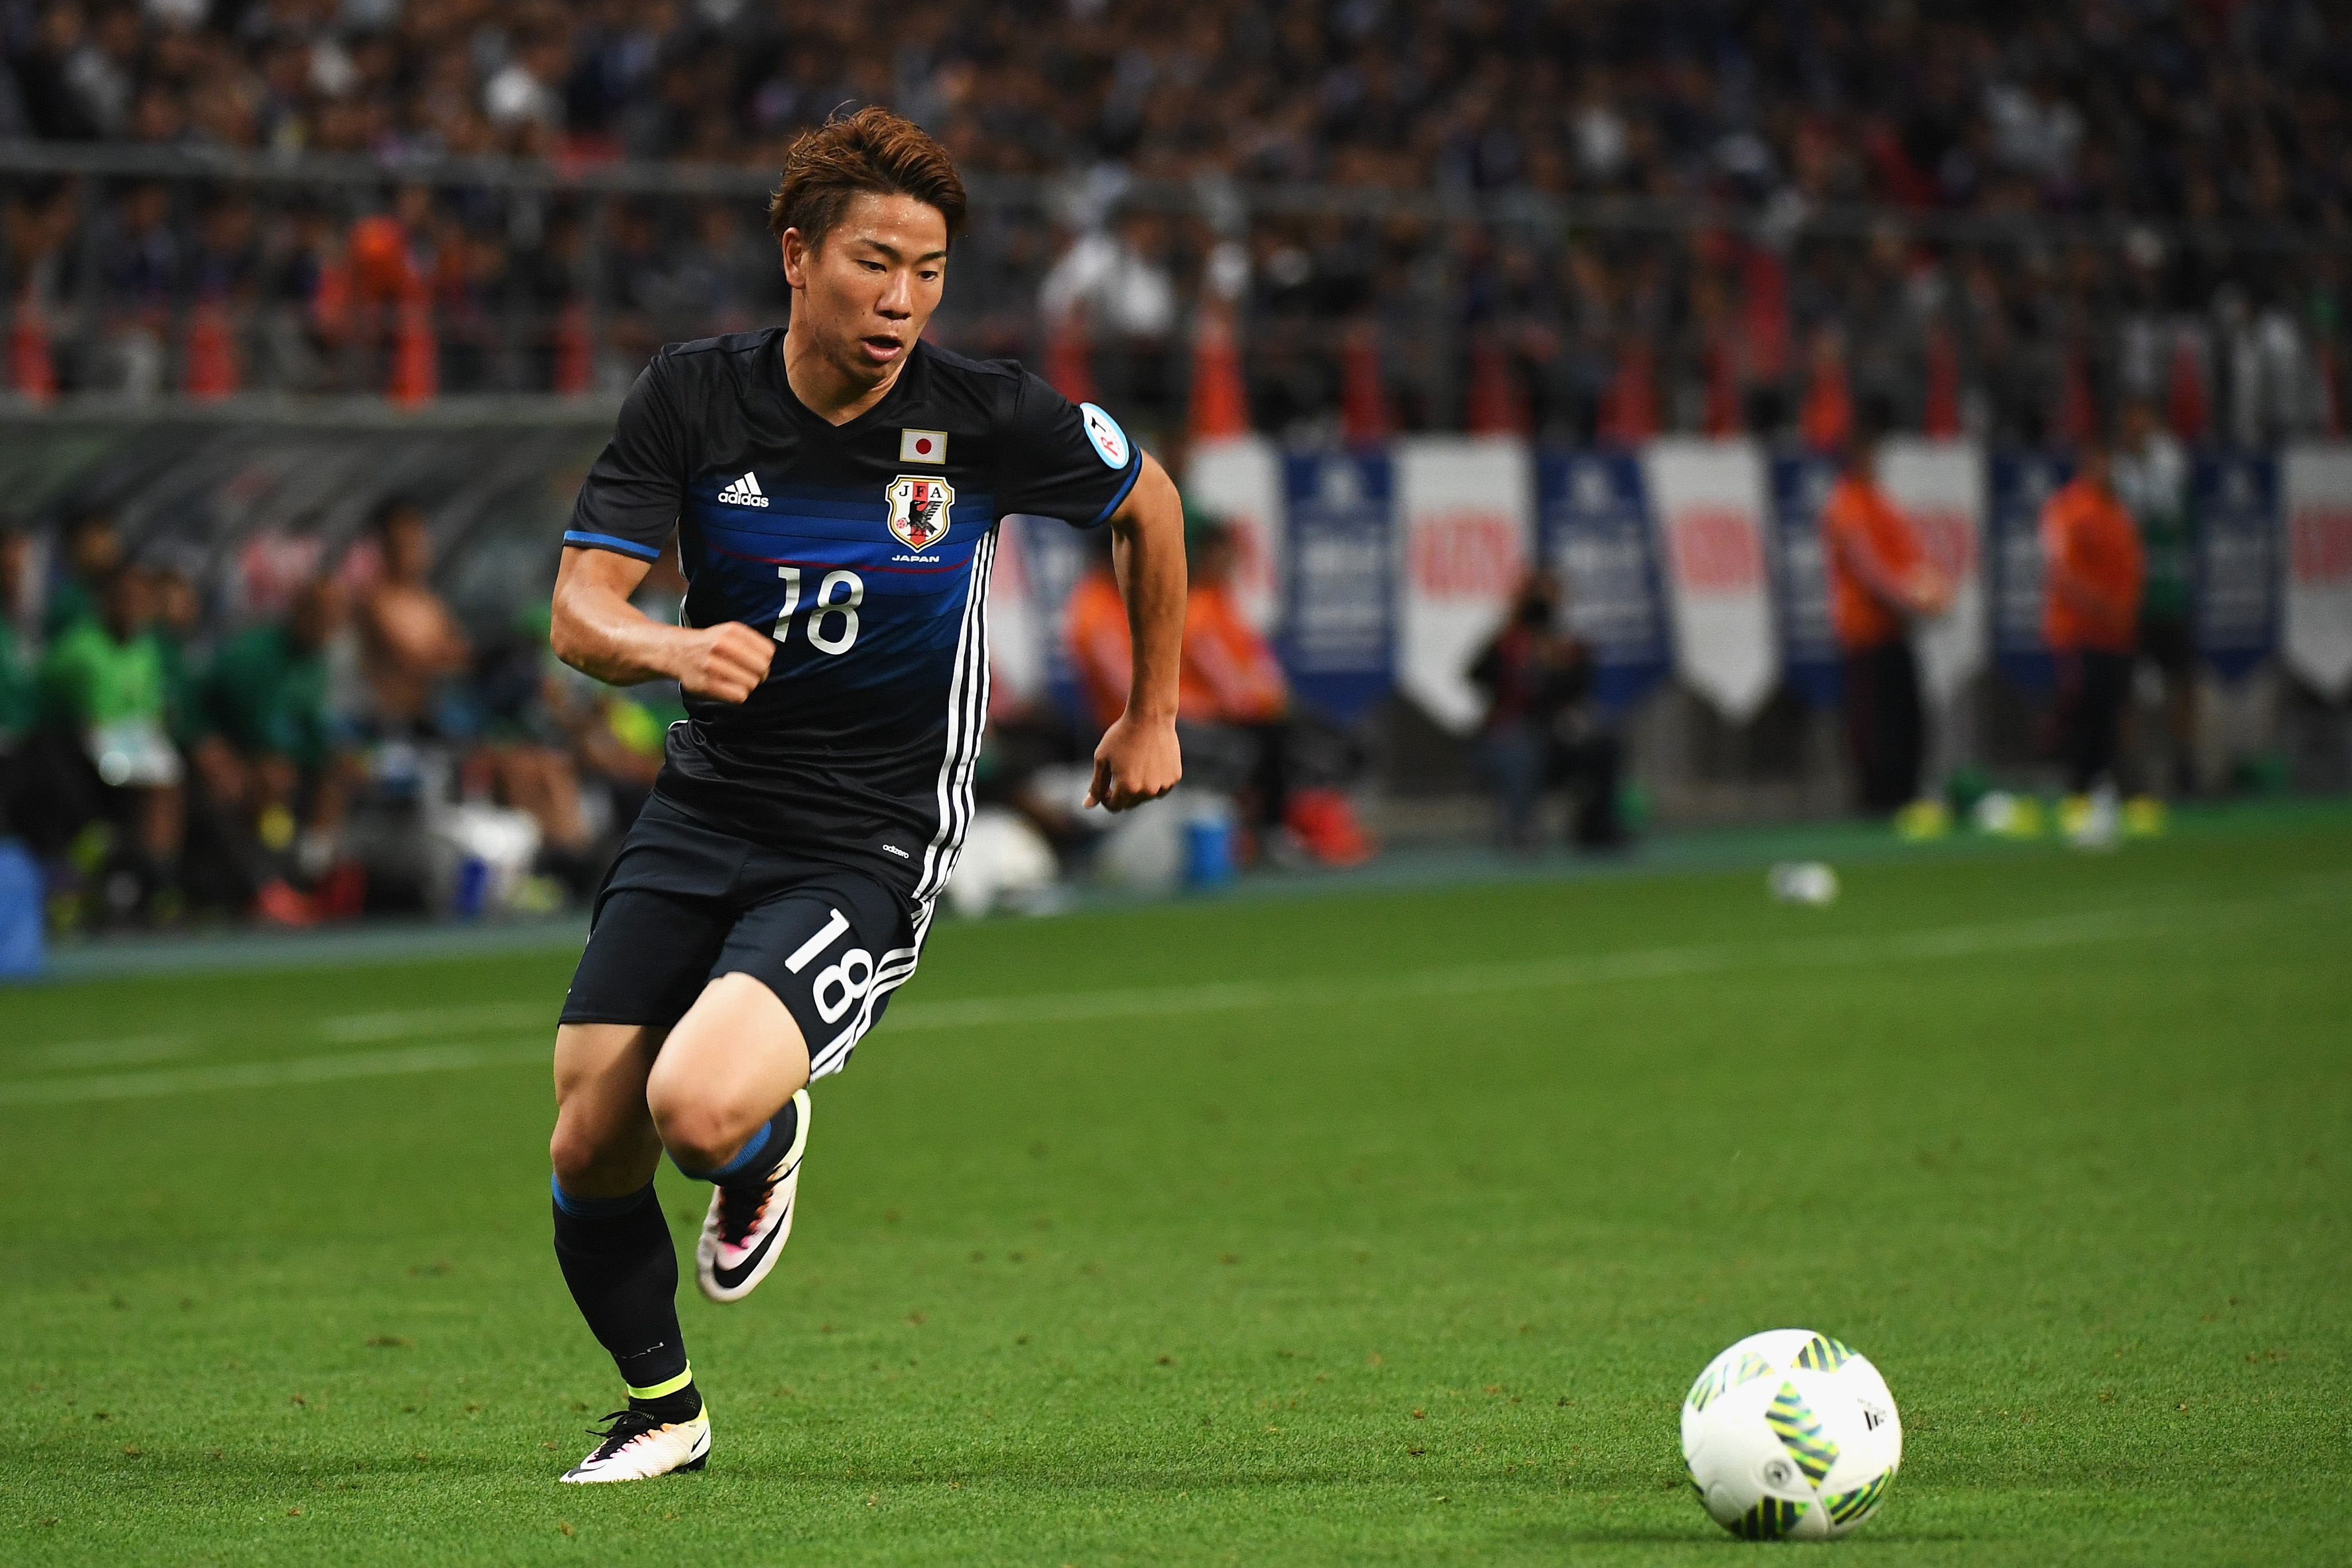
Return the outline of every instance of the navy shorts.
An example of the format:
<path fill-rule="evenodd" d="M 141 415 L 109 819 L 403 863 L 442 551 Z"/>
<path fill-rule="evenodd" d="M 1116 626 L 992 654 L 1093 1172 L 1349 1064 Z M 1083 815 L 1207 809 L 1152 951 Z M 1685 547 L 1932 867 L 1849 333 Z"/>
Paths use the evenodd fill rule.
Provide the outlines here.
<path fill-rule="evenodd" d="M 854 869 L 820 865 L 777 853 L 702 824 L 656 796 L 640 813 L 597 895 L 589 939 L 560 1016 L 562 1024 L 609 1023 L 670 1027 L 691 1007 L 708 982 L 731 973 L 748 973 L 771 988 L 798 1023 L 810 1053 L 812 1079 L 837 1069 L 886 1009 L 887 994 L 913 973 L 919 951 L 908 913 L 896 892 Z"/>

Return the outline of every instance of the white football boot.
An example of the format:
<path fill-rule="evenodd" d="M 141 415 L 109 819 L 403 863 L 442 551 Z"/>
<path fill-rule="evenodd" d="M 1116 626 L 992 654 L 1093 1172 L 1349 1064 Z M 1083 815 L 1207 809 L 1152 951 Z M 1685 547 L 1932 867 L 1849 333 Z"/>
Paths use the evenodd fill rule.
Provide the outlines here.
<path fill-rule="evenodd" d="M 793 1096 L 797 1110 L 794 1139 L 771 1167 L 763 1185 L 715 1188 L 697 1248 L 697 1278 L 701 1292 L 714 1302 L 732 1302 L 749 1294 L 773 1268 L 790 1235 L 801 1164 L 809 1132 L 811 1111 L 809 1095 L 804 1088 Z"/>
<path fill-rule="evenodd" d="M 606 1418 L 610 1423 L 596 1447 L 579 1464 L 561 1477 L 563 1483 L 598 1483 L 645 1479 L 677 1471 L 703 1470 L 712 1440 L 707 1406 L 690 1420 L 683 1423 L 663 1423 L 633 1409 L 615 1412 Z"/>

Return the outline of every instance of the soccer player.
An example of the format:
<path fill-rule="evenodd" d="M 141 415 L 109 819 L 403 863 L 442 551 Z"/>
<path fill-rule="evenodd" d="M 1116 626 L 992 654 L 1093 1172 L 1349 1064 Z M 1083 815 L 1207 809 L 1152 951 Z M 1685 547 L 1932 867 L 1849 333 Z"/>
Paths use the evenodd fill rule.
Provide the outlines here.
<path fill-rule="evenodd" d="M 1827 499 L 1820 520 L 1827 557 L 1834 627 L 1842 646 L 1845 727 L 1863 811 L 1873 815 L 1897 811 L 1917 799 L 1926 740 L 1916 663 L 1908 633 L 1911 621 L 1941 614 L 1950 602 L 1952 586 L 1928 558 L 1916 532 L 1878 484 L 1875 429 L 1858 421 L 1844 450 L 1842 476 Z"/>
<path fill-rule="evenodd" d="M 620 1371 L 628 1402 L 567 1482 L 638 1479 L 704 1464 L 711 1432 L 674 1310 L 677 1264 L 652 1183 L 660 1154 L 715 1187 L 696 1257 L 698 1286 L 715 1301 L 738 1301 L 766 1277 L 787 1237 L 810 1119 L 809 1080 L 839 1069 L 914 969 L 968 826 L 989 679 L 984 607 L 999 518 L 1019 511 L 1112 529 L 1136 650 L 1127 708 L 1097 746 L 1090 799 L 1118 810 L 1167 793 L 1181 773 L 1174 723 L 1185 585 L 1180 499 L 1170 479 L 1099 407 L 1072 405 L 1013 363 L 972 362 L 922 343 L 965 213 L 965 193 L 943 148 L 908 121 L 870 108 L 803 134 L 791 148 L 769 213 L 792 297 L 789 326 L 667 346 L 639 377 L 578 498 L 553 596 L 552 646 L 568 663 L 615 684 L 674 677 L 687 696 L 654 791 L 607 875 L 556 1035 L 552 1181 L 556 1255 L 577 1305 Z M 678 626 L 653 623 L 628 598 L 674 538 L 690 586 Z"/>
<path fill-rule="evenodd" d="M 2111 452 L 2095 437 L 2083 444 L 2074 479 L 2046 500 L 2039 523 L 2045 574 L 2044 637 L 2057 662 L 2061 742 L 2070 795 L 2061 812 L 2069 837 L 2094 848 L 2111 841 L 2116 830 L 2116 765 L 2123 714 L 2130 695 L 2145 568 L 2138 531 L 2111 484 Z"/>

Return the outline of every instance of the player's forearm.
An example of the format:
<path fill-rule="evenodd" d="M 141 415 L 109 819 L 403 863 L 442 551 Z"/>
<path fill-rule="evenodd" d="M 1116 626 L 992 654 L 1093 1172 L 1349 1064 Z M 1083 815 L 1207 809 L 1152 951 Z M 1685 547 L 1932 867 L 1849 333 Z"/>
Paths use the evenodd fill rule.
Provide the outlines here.
<path fill-rule="evenodd" d="M 1130 628 L 1133 651 L 1128 711 L 1139 717 L 1172 720 L 1177 710 L 1187 584 L 1181 499 L 1173 484 L 1156 461 L 1147 456 L 1133 495 L 1110 523 L 1115 531 L 1115 563 Z"/>
<path fill-rule="evenodd" d="M 559 584 L 553 607 L 551 640 L 554 653 L 566 664 L 598 679 L 618 686 L 661 679 L 678 679 L 690 633 L 653 621 L 618 594 L 600 584 Z"/>

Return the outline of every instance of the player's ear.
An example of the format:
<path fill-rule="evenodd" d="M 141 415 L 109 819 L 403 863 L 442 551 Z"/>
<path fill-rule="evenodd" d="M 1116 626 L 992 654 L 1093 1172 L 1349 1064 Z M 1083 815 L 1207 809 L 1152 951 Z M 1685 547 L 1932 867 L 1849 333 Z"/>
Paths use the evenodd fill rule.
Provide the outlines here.
<path fill-rule="evenodd" d="M 806 287 L 806 272 L 809 260 L 809 250 L 799 229 L 791 226 L 779 237 L 780 260 L 788 287 L 796 289 Z"/>

